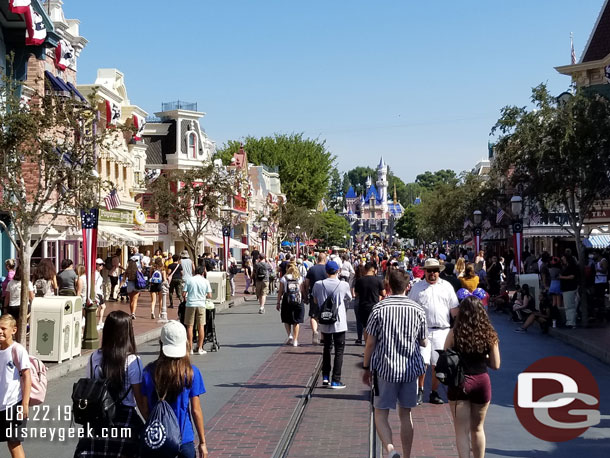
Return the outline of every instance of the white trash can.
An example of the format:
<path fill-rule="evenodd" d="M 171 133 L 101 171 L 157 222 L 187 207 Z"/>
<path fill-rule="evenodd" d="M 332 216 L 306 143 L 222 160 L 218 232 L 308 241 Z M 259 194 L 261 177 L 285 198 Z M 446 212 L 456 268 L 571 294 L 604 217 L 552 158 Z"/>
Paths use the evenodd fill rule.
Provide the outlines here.
<path fill-rule="evenodd" d="M 212 300 L 216 303 L 223 303 L 226 299 L 226 272 L 216 271 L 212 271 L 207 273 L 207 278 L 212 288 Z"/>
<path fill-rule="evenodd" d="M 77 296 L 54 296 L 52 297 L 36 297 L 32 302 L 30 317 L 30 334 L 29 353 L 46 362 L 60 362 L 73 358 L 74 338 L 73 333 L 75 328 L 74 319 L 74 311 L 78 300 L 80 305 L 81 298 Z M 81 306 L 79 305 L 77 312 L 80 321 Z M 79 320 L 78 338 L 80 342 L 80 322 Z"/>

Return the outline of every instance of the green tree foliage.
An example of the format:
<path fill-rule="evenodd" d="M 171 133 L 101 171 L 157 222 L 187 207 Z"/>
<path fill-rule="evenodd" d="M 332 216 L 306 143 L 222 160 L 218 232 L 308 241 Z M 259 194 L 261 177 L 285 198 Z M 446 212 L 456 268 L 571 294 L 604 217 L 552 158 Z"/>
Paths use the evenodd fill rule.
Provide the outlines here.
<path fill-rule="evenodd" d="M 610 182 L 608 174 L 610 167 L 610 100 L 590 90 L 577 89 L 572 97 L 560 102 L 550 94 L 546 86 L 542 84 L 532 90 L 533 110 L 524 107 L 508 106 L 502 109 L 501 117 L 491 131 L 500 135 L 495 146 L 495 157 L 492 173 L 502 177 L 508 177 L 510 185 L 522 188 L 524 196 L 533 198 L 545 208 L 561 206 L 567 214 L 570 231 L 575 239 L 582 271 L 585 263 L 584 248 L 581 242 L 581 234 L 585 217 L 590 214 L 596 201 L 610 197 Z M 584 289 L 584 275 L 581 275 L 582 285 Z M 583 311 L 585 316 L 587 309 L 586 302 Z"/>
<path fill-rule="evenodd" d="M 328 208 L 333 210 L 338 213 L 342 211 L 344 204 L 344 198 L 343 185 L 341 177 L 336 167 L 333 167 L 331 173 L 327 197 L 328 201 Z"/>
<path fill-rule="evenodd" d="M 431 190 L 441 183 L 450 185 L 454 185 L 458 183 L 459 179 L 455 172 L 449 169 L 444 169 L 434 172 L 426 171 L 425 173 L 417 175 L 415 182 L 423 188 L 427 190 Z"/>
<path fill-rule="evenodd" d="M 347 175 L 349 182 L 353 187 L 357 195 L 364 194 L 366 191 L 366 183 L 367 177 L 371 177 L 373 184 L 377 178 L 377 171 L 370 167 L 357 167 L 347 172 Z"/>
<path fill-rule="evenodd" d="M 321 240 L 320 244 L 329 247 L 336 245 L 337 246 L 344 246 L 346 241 L 349 240 L 351 228 L 346 219 L 332 211 L 327 211 L 316 214 L 316 219 L 318 220 L 316 229 L 313 234 L 313 238 Z"/>
<path fill-rule="evenodd" d="M 57 221 L 61 218 L 71 220 L 76 226 L 79 209 L 95 207 L 99 204 L 99 193 L 103 184 L 95 173 L 96 153 L 113 144 L 113 139 L 101 129 L 95 134 L 96 111 L 94 103 L 88 104 L 66 97 L 61 97 L 48 93 L 35 93 L 28 104 L 22 103 L 20 97 L 22 82 L 5 78 L 0 88 L 0 150 L 3 158 L 0 167 L 0 211 L 3 217 L 0 221 L 0 229 L 6 233 L 17 252 L 22 273 L 20 317 L 28 317 L 28 296 L 32 253 Z M 25 344 L 27 319 L 19 319 L 17 340 Z M 35 240 L 33 236 L 33 227 L 38 228 Z"/>
<path fill-rule="evenodd" d="M 335 157 L 326 148 L 325 142 L 314 139 L 304 138 L 302 134 L 283 135 L 277 134 L 272 137 L 255 138 L 250 136 L 245 139 L 244 148 L 247 152 L 249 161 L 257 165 L 265 165 L 279 168 L 282 190 L 286 194 L 289 201 L 293 201 L 298 206 L 303 206 L 309 208 L 315 208 L 322 199 L 327 195 L 330 177 Z M 229 164 L 234 153 L 238 151 L 241 143 L 237 141 L 231 140 L 222 148 L 218 150 L 216 156 L 222 159 L 224 164 Z"/>
<path fill-rule="evenodd" d="M 407 239 L 416 239 L 418 238 L 416 209 L 412 206 L 410 206 L 405 209 L 405 211 L 403 215 L 397 222 L 395 229 L 399 237 Z"/>
<path fill-rule="evenodd" d="M 148 186 L 152 195 L 151 210 L 174 224 L 192 258 L 197 259 L 197 245 L 204 235 L 210 222 L 219 220 L 225 223 L 229 222 L 224 220 L 222 209 L 230 206 L 232 197 L 241 192 L 243 196 L 246 190 L 241 188 L 246 183 L 239 170 L 228 170 L 223 167 L 217 167 L 210 163 L 193 169 L 181 170 L 170 170 L 161 175 Z M 178 190 L 176 183 L 181 183 Z"/>

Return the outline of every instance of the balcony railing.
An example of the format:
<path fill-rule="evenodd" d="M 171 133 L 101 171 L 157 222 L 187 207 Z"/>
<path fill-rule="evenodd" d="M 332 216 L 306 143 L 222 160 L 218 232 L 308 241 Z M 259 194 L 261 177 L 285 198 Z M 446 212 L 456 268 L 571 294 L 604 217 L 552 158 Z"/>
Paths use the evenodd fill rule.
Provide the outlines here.
<path fill-rule="evenodd" d="M 197 111 L 197 103 L 186 102 L 178 100 L 179 101 L 174 101 L 170 102 L 162 103 L 162 110 L 163 112 L 167 111 L 182 110 Z"/>

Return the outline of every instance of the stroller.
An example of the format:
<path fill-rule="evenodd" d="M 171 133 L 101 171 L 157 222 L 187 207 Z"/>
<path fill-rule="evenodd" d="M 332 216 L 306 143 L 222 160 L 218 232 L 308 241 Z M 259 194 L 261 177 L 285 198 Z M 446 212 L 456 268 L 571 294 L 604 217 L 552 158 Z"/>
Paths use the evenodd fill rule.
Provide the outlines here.
<path fill-rule="evenodd" d="M 206 309 L 206 322 L 204 329 L 205 334 L 203 338 L 202 348 L 208 342 L 212 343 L 211 351 L 218 351 L 220 348 L 217 338 L 215 326 L 215 308 L 213 309 Z M 186 306 L 186 301 L 179 303 L 178 312 L 179 321 L 184 325 L 185 312 Z M 193 344 L 199 341 L 199 338 L 196 325 L 193 329 Z"/>
<path fill-rule="evenodd" d="M 215 352 L 219 350 L 220 346 L 218 342 L 217 337 L 215 326 L 215 316 L 216 312 L 215 308 L 213 309 L 206 309 L 206 316 L 205 335 L 203 343 L 204 344 L 208 342 L 212 343 L 211 351 Z"/>

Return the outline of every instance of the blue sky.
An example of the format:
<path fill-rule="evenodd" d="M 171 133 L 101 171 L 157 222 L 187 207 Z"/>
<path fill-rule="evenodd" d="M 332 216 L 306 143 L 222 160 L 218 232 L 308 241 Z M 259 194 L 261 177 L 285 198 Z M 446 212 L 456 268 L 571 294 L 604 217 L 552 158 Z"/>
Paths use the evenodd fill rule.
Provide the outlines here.
<path fill-rule="evenodd" d="M 79 58 L 78 84 L 93 83 L 98 68 L 113 67 L 123 71 L 130 100 L 152 114 L 161 109 L 161 103 L 179 99 L 198 103 L 199 110 L 207 113 L 202 123 L 210 137 L 220 145 L 230 139 L 296 132 L 324 140 L 342 172 L 359 165 L 377 165 L 380 154 L 401 179 L 411 182 L 419 172 L 444 168 L 467 170 L 486 154 L 489 132 L 504 105 L 527 105 L 531 88 L 544 81 L 557 95 L 569 86 L 569 77 L 558 74 L 553 67 L 570 63 L 569 33 L 573 31 L 577 58 L 582 54 L 604 0 L 511 0 L 416 1 L 306 0 L 188 0 L 169 2 L 157 0 L 64 0 L 65 17 L 80 19 L 81 34 L 90 41 Z"/>

